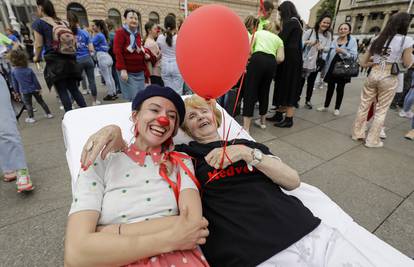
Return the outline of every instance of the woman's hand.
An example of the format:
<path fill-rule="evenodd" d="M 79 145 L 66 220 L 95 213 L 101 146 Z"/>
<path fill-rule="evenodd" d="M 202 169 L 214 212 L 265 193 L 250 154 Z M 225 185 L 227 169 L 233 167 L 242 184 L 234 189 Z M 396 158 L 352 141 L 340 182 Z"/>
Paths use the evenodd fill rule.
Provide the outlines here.
<path fill-rule="evenodd" d="M 181 211 L 179 218 L 173 226 L 173 227 L 168 230 L 171 237 L 170 239 L 172 246 L 172 251 L 177 250 L 187 250 L 194 249 L 198 245 L 206 244 L 206 237 L 210 234 L 207 228 L 208 222 L 204 217 L 200 220 L 191 220 L 189 213 L 188 208 L 184 207 Z"/>
<path fill-rule="evenodd" d="M 213 149 L 205 158 L 206 162 L 212 167 L 216 169 L 224 169 L 233 163 L 241 160 L 245 160 L 247 162 L 251 160 L 251 148 L 243 145 L 231 145 L 226 147 L 226 155 L 224 155 L 224 148 L 222 147 Z M 221 167 L 222 158 L 223 159 L 223 163 Z"/>
<path fill-rule="evenodd" d="M 343 49 L 338 47 L 337 49 L 336 47 L 336 53 L 339 53 L 346 54 L 346 50 Z"/>
<path fill-rule="evenodd" d="M 127 82 L 128 78 L 128 74 L 126 70 L 121 70 L 121 79 L 126 82 Z"/>
<path fill-rule="evenodd" d="M 114 125 L 110 125 L 101 129 L 90 137 L 84 145 L 81 157 L 81 165 L 82 169 L 87 170 L 91 164 L 95 161 L 100 151 L 102 159 L 105 159 L 106 155 L 111 152 L 115 152 L 121 150 L 127 146 L 123 139 L 121 130 L 118 126 Z"/>

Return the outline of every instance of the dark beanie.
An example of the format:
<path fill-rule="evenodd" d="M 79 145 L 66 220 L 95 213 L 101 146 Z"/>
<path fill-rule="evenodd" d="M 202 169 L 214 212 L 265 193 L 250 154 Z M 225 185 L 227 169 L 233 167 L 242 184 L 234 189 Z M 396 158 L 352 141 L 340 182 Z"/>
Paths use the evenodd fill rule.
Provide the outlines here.
<path fill-rule="evenodd" d="M 163 87 L 153 84 L 155 85 L 150 85 L 146 87 L 143 91 L 139 91 L 132 102 L 132 109 L 133 111 L 137 110 L 146 99 L 157 96 L 163 97 L 169 100 L 173 103 L 177 110 L 179 118 L 179 126 L 183 123 L 185 115 L 185 106 L 182 97 L 169 87 Z"/>

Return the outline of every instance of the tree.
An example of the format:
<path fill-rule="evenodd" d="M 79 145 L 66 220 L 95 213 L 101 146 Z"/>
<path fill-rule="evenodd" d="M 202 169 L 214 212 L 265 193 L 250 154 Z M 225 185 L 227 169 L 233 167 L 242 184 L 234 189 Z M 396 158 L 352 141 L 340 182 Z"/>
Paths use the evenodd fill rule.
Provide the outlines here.
<path fill-rule="evenodd" d="M 317 17 L 319 17 L 324 14 L 327 13 L 329 13 L 333 18 L 336 14 L 335 15 L 336 7 L 336 0 L 324 0 L 317 12 Z"/>

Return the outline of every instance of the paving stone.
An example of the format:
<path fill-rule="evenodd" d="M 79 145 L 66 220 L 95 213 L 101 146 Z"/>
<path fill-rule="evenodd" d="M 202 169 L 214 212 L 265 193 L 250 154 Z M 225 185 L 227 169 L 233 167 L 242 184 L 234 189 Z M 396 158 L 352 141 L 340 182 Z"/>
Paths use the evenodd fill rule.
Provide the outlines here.
<path fill-rule="evenodd" d="M 301 174 L 317 166 L 323 162 L 323 160 L 315 156 L 293 146 L 287 143 L 280 140 L 274 140 L 263 143 L 269 148 L 273 154 L 279 156 L 283 161 L 296 170 Z"/>
<path fill-rule="evenodd" d="M 386 130 L 387 137 L 384 141 L 384 147 L 390 150 L 404 154 L 410 156 L 414 159 L 414 142 L 410 140 L 404 138 L 408 131 L 405 131 L 398 128 L 394 128 L 390 130 Z"/>
<path fill-rule="evenodd" d="M 45 143 L 30 144 L 29 140 L 23 142 L 27 161 L 29 166 L 28 166 L 30 171 L 33 172 L 40 170 L 62 166 L 67 166 L 66 157 L 66 151 L 64 145 L 63 140 L 56 139 L 58 140 L 49 141 L 43 142 Z"/>
<path fill-rule="evenodd" d="M 352 139 L 343 135 L 323 127 L 318 126 L 296 133 L 281 138 L 282 140 L 302 149 L 307 152 L 319 157 L 325 160 L 331 159 L 359 145 L 359 144 L 352 141 Z"/>
<path fill-rule="evenodd" d="M 22 221 L 0 228 L 0 258 L 1 266 L 15 267 L 26 266 L 37 266 L 41 267 L 48 266 L 63 266 L 63 249 L 65 228 L 68 210 L 68 206 Z"/>
<path fill-rule="evenodd" d="M 303 181 L 317 187 L 327 194 L 357 222 L 370 231 L 375 230 L 396 207 L 402 201 L 401 197 L 366 180 L 357 176 L 344 166 L 342 166 L 328 162 L 306 173 L 302 177 Z"/>
<path fill-rule="evenodd" d="M 414 194 L 412 193 L 392 214 L 375 232 L 375 234 L 386 242 L 393 246 L 411 258 L 414 258 Z"/>
<path fill-rule="evenodd" d="M 334 163 L 338 166 L 342 166 L 347 168 L 356 175 L 368 179 L 373 183 L 383 187 L 403 197 L 409 195 L 414 189 L 414 181 L 413 177 L 414 169 L 413 158 L 384 148 L 367 148 L 363 146 L 360 146 L 333 160 Z"/>
<path fill-rule="evenodd" d="M 330 129 L 334 131 L 345 135 L 346 136 L 351 137 L 351 133 L 352 127 L 355 117 L 355 115 L 348 115 L 326 123 L 322 124 L 321 125 Z"/>
<path fill-rule="evenodd" d="M 273 127 L 274 123 L 267 123 L 267 125 L 266 132 L 270 133 L 275 136 L 280 137 L 286 136 L 291 134 L 294 133 L 302 131 L 302 130 L 310 128 L 315 126 L 317 125 L 313 123 L 299 118 L 294 118 L 294 123 L 293 127 L 289 128 L 279 128 L 274 126 Z"/>

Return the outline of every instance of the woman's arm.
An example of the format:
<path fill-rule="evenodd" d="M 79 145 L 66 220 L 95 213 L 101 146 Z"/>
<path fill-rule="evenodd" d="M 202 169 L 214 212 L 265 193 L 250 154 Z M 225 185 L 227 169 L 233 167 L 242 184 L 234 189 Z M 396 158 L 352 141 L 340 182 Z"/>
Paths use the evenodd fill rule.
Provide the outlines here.
<path fill-rule="evenodd" d="M 296 188 L 300 185 L 300 179 L 298 173 L 293 169 L 279 159 L 270 155 L 263 155 L 262 161 L 254 166 L 259 170 L 265 174 L 268 177 L 275 183 L 279 185 L 283 188 L 287 190 L 292 190 Z M 226 153 L 231 161 L 231 163 L 225 155 L 224 158 L 223 166 L 220 166 L 222 160 L 223 154 L 223 148 L 217 148 L 211 151 L 205 158 L 207 163 L 211 166 L 217 169 L 221 168 L 223 169 L 231 164 L 240 160 L 244 160 L 246 163 L 250 163 L 253 159 L 252 153 L 253 149 L 249 147 L 242 145 L 231 145 L 226 148 Z"/>
<path fill-rule="evenodd" d="M 413 62 L 413 54 L 412 56 L 413 48 L 411 47 L 404 49 L 402 58 L 403 64 L 406 68 L 410 68 L 412 66 Z"/>
<path fill-rule="evenodd" d="M 284 61 L 285 57 L 284 51 L 284 47 L 282 47 L 284 46 L 280 47 L 277 49 L 276 60 L 278 64 L 282 63 Z"/>
<path fill-rule="evenodd" d="M 149 257 L 174 250 L 174 237 L 169 231 L 164 231 L 149 235 L 135 236 L 117 235 L 106 233 L 96 233 L 95 229 L 99 217 L 99 213 L 95 211 L 81 211 L 73 214 L 69 216 L 66 233 L 64 258 L 66 266 L 118 266 L 127 264 L 143 258 Z"/>
<path fill-rule="evenodd" d="M 44 42 L 43 37 L 41 34 L 36 31 L 34 31 L 34 39 L 35 37 L 34 46 L 34 60 L 36 63 L 39 59 L 41 55 L 42 50 Z"/>

